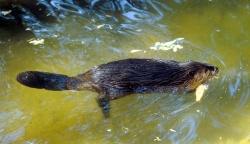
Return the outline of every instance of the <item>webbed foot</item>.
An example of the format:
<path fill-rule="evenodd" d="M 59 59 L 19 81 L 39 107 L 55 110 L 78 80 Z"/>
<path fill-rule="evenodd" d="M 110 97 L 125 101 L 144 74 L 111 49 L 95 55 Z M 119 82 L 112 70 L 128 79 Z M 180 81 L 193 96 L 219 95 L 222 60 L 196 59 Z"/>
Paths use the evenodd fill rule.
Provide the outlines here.
<path fill-rule="evenodd" d="M 103 108 L 102 109 L 103 114 L 105 118 L 108 118 L 110 115 L 110 100 L 106 97 L 100 97 L 102 98 L 98 98 L 98 101 L 97 99 L 99 107 Z"/>

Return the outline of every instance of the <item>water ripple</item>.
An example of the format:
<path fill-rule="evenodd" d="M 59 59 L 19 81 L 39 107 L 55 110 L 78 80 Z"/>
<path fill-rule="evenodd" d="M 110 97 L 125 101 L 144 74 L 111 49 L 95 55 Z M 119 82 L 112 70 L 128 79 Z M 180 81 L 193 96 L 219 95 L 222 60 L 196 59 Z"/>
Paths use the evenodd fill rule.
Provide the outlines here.
<path fill-rule="evenodd" d="M 128 0 L 110 1 L 104 1 L 98 0 L 90 1 L 86 1 L 81 4 L 81 2 L 70 0 L 65 1 L 61 0 L 36 0 L 35 2 L 28 4 L 24 2 L 13 3 L 11 10 L 10 8 L 11 13 L 3 16 L 0 12 L 0 18 L 3 18 L 8 21 L 15 21 L 20 19 L 22 24 L 27 28 L 31 30 L 37 37 L 46 35 L 52 35 L 51 33 L 50 24 L 45 25 L 44 17 L 48 17 L 53 18 L 58 22 L 68 17 L 67 13 L 83 17 L 87 19 L 95 18 L 102 23 L 108 23 L 112 22 L 114 26 L 117 25 L 117 29 L 113 29 L 121 33 L 126 33 L 135 34 L 138 32 L 138 23 L 152 24 L 162 19 L 164 15 L 164 11 L 170 11 L 170 8 L 166 4 L 159 2 L 153 1 L 149 1 L 133 2 Z M 136 27 L 129 30 L 124 29 L 124 25 L 129 25 L 137 25 Z M 71 18 L 74 19 L 74 17 Z"/>
<path fill-rule="evenodd" d="M 51 0 L 50 2 L 52 6 L 58 9 L 59 10 L 60 10 L 76 14 L 83 15 L 85 12 L 82 8 L 78 6 L 71 3 L 66 3 L 62 1 L 58 0 Z"/>
<path fill-rule="evenodd" d="M 167 133 L 164 137 L 167 137 L 171 142 L 171 143 L 175 144 L 179 144 L 186 143 L 186 144 L 191 143 L 194 141 L 197 136 L 197 130 L 199 123 L 200 119 L 198 114 L 191 114 L 187 116 L 186 116 L 179 122 L 174 126 L 173 125 L 173 130 Z"/>

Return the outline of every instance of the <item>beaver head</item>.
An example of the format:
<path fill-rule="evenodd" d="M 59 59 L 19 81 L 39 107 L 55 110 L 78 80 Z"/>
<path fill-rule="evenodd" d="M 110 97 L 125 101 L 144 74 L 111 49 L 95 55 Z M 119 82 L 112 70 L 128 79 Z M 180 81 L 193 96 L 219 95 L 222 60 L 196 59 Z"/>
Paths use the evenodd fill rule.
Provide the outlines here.
<path fill-rule="evenodd" d="M 187 91 L 192 91 L 194 90 L 200 85 L 205 83 L 217 75 L 219 71 L 218 67 L 205 63 L 198 62 L 194 61 L 188 61 L 190 62 L 182 63 L 181 66 L 185 69 L 185 73 L 184 75 L 186 79 L 186 81 L 184 84 L 185 89 L 189 90 Z"/>

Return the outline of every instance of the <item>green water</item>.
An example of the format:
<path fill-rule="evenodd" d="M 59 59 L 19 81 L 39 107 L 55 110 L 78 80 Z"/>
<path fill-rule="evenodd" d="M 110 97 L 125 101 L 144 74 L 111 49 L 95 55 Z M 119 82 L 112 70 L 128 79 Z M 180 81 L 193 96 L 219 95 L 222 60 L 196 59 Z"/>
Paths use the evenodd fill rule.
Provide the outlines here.
<path fill-rule="evenodd" d="M 41 45 L 33 45 L 27 42 L 36 37 L 25 33 L 11 33 L 1 29 L 0 42 L 0 143 L 41 144 L 47 143 L 52 144 L 78 144 L 91 143 L 95 144 L 132 143 L 175 143 L 179 144 L 186 143 L 194 143 L 245 144 L 250 143 L 250 80 L 249 76 L 250 66 L 250 1 L 246 0 L 236 1 L 225 1 L 214 0 L 210 1 L 168 2 L 161 12 L 162 17 L 157 20 L 148 22 L 132 21 L 121 20 L 119 24 L 106 22 L 69 15 L 59 23 L 51 24 L 52 35 L 44 37 L 37 34 L 37 38 L 44 38 L 45 42 Z M 129 58 L 151 58 L 172 59 L 180 61 L 195 60 L 210 63 L 219 67 L 220 71 L 219 77 L 211 82 L 201 102 L 195 102 L 194 94 L 181 95 L 159 94 L 144 94 L 132 95 L 111 102 L 111 115 L 110 119 L 104 119 L 95 99 L 98 94 L 87 91 L 76 92 L 70 91 L 57 92 L 28 88 L 17 83 L 15 79 L 17 73 L 28 70 L 38 70 L 66 74 L 71 76 L 85 72 L 93 66 L 115 60 Z M 156 51 L 149 49 L 157 42 L 167 42 L 176 38 L 184 38 L 183 48 L 175 52 L 171 50 L 165 51 L 160 50 Z M 124 24 L 129 23 L 132 29 L 119 31 L 116 26 Z M 106 27 L 96 28 L 103 23 L 110 24 L 112 28 Z M 131 53 L 133 49 L 143 50 L 139 52 Z"/>

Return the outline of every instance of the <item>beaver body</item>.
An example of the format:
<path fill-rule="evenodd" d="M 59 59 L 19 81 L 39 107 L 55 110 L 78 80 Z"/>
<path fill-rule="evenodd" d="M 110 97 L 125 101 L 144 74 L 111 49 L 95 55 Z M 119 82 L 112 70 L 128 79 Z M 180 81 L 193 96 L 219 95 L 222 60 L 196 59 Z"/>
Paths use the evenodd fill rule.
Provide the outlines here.
<path fill-rule="evenodd" d="M 208 64 L 192 61 L 183 63 L 171 60 L 142 59 L 126 59 L 124 60 L 119 60 L 97 66 L 84 73 L 74 77 L 69 77 L 65 75 L 33 71 L 29 71 L 21 73 L 17 76 L 17 80 L 24 85 L 35 88 L 42 88 L 50 90 L 83 90 L 88 89 L 99 93 L 98 99 L 99 105 L 103 110 L 105 116 L 108 116 L 110 107 L 109 105 L 109 101 L 127 95 L 135 93 L 165 92 L 188 92 L 193 91 L 200 85 L 206 82 L 218 73 L 218 68 Z"/>

